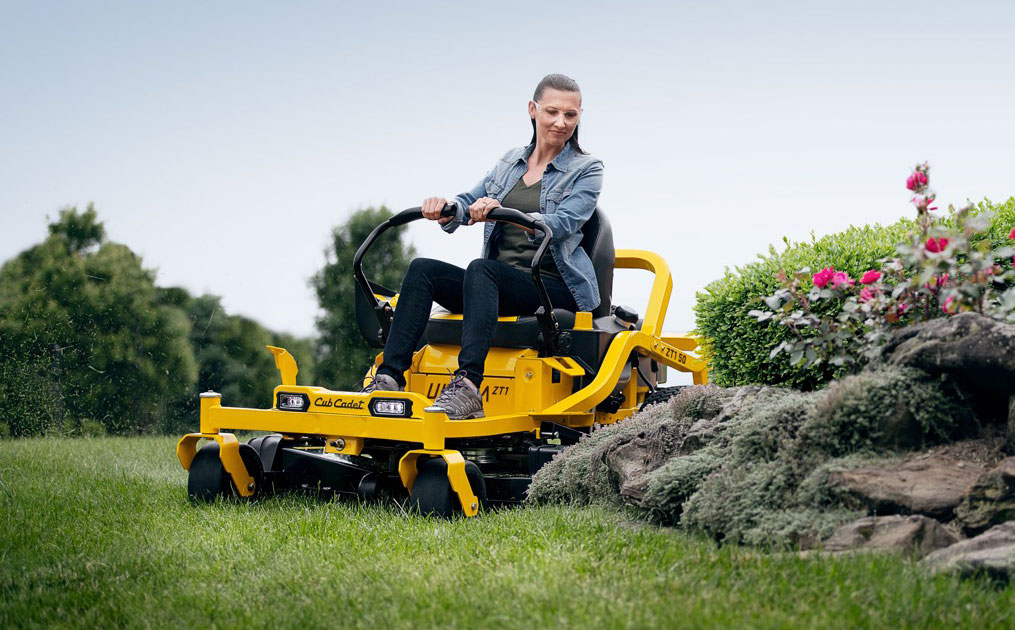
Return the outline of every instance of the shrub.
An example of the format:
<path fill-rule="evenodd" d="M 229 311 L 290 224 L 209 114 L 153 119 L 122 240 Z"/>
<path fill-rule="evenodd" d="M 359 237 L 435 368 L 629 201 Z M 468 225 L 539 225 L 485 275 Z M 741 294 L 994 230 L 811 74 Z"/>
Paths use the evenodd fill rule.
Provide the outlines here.
<path fill-rule="evenodd" d="M 698 293 L 695 309 L 698 333 L 704 337 L 704 348 L 710 362 L 710 380 L 723 387 L 749 383 L 786 385 L 807 390 L 845 374 L 846 367 L 825 363 L 794 367 L 787 352 L 770 358 L 769 353 L 781 344 L 795 339 L 788 327 L 768 325 L 749 315 L 750 311 L 764 307 L 764 298 L 772 295 L 781 285 L 776 275 L 783 271 L 816 270 L 832 267 L 857 279 L 870 269 L 880 268 L 882 260 L 896 255 L 896 248 L 916 226 L 914 221 L 904 218 L 889 226 L 879 225 L 856 227 L 806 243 L 789 243 L 782 253 L 770 247 L 768 256 L 759 256 L 760 260 L 730 272 Z M 992 215 L 992 220 L 985 231 L 971 239 L 973 243 L 988 241 L 990 250 L 1009 244 L 1008 235 L 1015 220 L 1015 197 L 1001 204 L 985 200 L 972 209 L 971 217 Z M 825 301 L 818 308 L 818 315 L 826 315 L 840 311 L 843 299 Z M 941 221 L 942 228 L 955 228 L 957 219 L 951 215 Z"/>
<path fill-rule="evenodd" d="M 1000 246 L 992 247 L 989 237 L 993 214 L 967 206 L 957 211 L 951 208 L 946 221 L 935 217 L 932 205 L 935 195 L 929 188 L 929 165 L 918 165 L 907 181 L 917 213 L 915 229 L 896 247 L 897 255 L 853 280 L 848 273 L 828 266 L 813 274 L 806 267 L 791 274 L 781 270 L 776 277 L 782 287 L 763 301 L 764 308 L 748 312 L 760 322 L 784 327 L 795 339 L 781 342 L 770 352 L 770 358 L 786 352 L 792 366 L 806 368 L 825 363 L 857 369 L 878 354 L 880 347 L 898 328 L 963 312 L 973 312 L 1015 322 L 1015 271 L 1007 268 L 1014 254 L 1015 227 Z"/>
<path fill-rule="evenodd" d="M 106 435 L 107 431 L 105 425 L 101 422 L 89 419 L 85 419 L 81 421 L 78 431 L 78 435 L 86 437 L 100 437 Z"/>
<path fill-rule="evenodd" d="M 856 227 L 806 243 L 793 243 L 784 239 L 786 249 L 778 253 L 773 245 L 766 256 L 760 256 L 758 261 L 726 272 L 723 278 L 711 283 L 698 293 L 695 308 L 697 333 L 703 336 L 704 351 L 709 360 L 710 380 L 721 387 L 748 384 L 781 384 L 801 389 L 810 389 L 834 377 L 837 371 L 832 365 L 803 370 L 792 367 L 785 355 L 769 358 L 770 350 L 793 336 L 782 327 L 767 326 L 748 314 L 751 310 L 759 308 L 763 298 L 772 294 L 780 286 L 775 276 L 784 269 L 794 270 L 807 267 L 817 269 L 833 265 L 854 275 L 862 273 L 895 251 L 895 247 L 912 225 L 912 221 L 904 219 L 889 226 L 880 225 Z"/>

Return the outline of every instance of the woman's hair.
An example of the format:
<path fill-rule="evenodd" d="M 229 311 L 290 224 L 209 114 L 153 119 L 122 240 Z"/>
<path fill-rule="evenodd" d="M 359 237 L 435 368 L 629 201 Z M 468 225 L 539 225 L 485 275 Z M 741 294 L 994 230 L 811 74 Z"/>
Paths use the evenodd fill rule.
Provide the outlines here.
<path fill-rule="evenodd" d="M 581 91 L 576 81 L 566 75 L 560 74 L 548 74 L 538 83 L 533 95 L 533 101 L 538 103 L 542 97 L 545 89 L 549 88 L 567 92 L 573 92 L 578 93 L 580 98 Z M 578 140 L 578 126 L 577 124 L 568 142 L 577 153 L 587 154 L 580 146 Z M 529 119 L 531 120 L 533 132 L 530 144 L 536 143 L 536 124 L 534 119 Z"/>

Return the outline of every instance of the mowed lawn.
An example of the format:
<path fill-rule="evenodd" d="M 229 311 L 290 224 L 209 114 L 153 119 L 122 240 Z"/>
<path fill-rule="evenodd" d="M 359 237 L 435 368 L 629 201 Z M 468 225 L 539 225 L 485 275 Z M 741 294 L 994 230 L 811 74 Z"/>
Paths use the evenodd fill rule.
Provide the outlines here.
<path fill-rule="evenodd" d="M 599 509 L 555 507 L 514 509 L 451 522 L 406 516 L 398 508 L 288 496 L 270 498 L 255 504 L 191 505 L 186 498 L 186 476 L 175 458 L 174 438 L 62 439 L 0 441 L 0 627 L 361 628 L 672 628 L 695 627 L 762 628 L 1011 628 L 1015 623 L 1015 586 L 926 574 L 916 563 L 892 555 L 801 559 L 791 554 L 769 555 L 745 548 L 720 547 L 705 539 L 633 523 L 621 513 Z"/>

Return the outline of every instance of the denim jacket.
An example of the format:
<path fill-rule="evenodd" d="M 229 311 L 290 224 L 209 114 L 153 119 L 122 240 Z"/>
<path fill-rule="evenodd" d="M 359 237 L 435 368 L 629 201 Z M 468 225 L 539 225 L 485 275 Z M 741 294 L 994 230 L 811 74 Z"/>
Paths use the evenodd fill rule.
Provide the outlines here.
<path fill-rule="evenodd" d="M 585 311 L 592 311 L 600 304 L 600 297 L 593 265 L 586 252 L 579 246 L 582 239 L 581 228 L 594 212 L 602 184 L 603 164 L 596 158 L 578 153 L 568 144 L 547 166 L 543 176 L 540 195 L 540 217 L 552 233 L 550 252 L 562 277 L 572 294 L 579 309 Z M 468 222 L 467 208 L 479 198 L 485 196 L 502 201 L 527 170 L 527 160 L 534 149 L 534 144 L 507 152 L 474 188 L 455 197 L 456 213 L 454 219 L 441 227 L 449 234 Z M 484 234 L 483 257 L 489 257 L 491 239 L 498 224 L 494 222 L 483 222 Z M 532 239 L 538 242 L 543 236 L 538 233 Z"/>

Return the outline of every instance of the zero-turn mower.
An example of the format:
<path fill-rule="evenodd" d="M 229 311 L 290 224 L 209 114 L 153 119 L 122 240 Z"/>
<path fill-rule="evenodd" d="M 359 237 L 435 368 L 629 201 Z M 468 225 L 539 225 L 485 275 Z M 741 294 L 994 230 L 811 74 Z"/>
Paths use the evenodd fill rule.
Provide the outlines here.
<path fill-rule="evenodd" d="M 475 516 L 481 507 L 523 502 L 532 475 L 553 456 L 594 429 L 623 420 L 647 404 L 667 400 L 679 387 L 661 387 L 668 368 L 691 373 L 695 384 L 707 383 L 707 363 L 690 353 L 698 346 L 695 337 L 661 332 L 672 287 L 670 270 L 660 255 L 640 250 L 614 250 L 611 227 L 599 208 L 583 228 L 582 244 L 596 269 L 601 303 L 592 313 L 553 309 L 540 278 L 540 264 L 552 233 L 537 216 L 499 207 L 489 217 L 544 234 L 530 267 L 542 306 L 533 316 L 499 317 L 486 363 L 481 391 L 486 417 L 452 421 L 444 414 L 425 411 L 456 371 L 463 316 L 445 312 L 433 313 L 406 376 L 406 391 L 349 392 L 296 384 L 297 362 L 285 349 L 270 346 L 282 383 L 274 389 L 272 409 L 225 407 L 218 392 L 200 393 L 200 432 L 185 435 L 178 443 L 177 456 L 189 473 L 188 494 L 195 501 L 209 501 L 227 495 L 251 500 L 267 490 L 321 491 L 365 499 L 408 498 L 410 507 L 426 514 Z M 369 282 L 360 264 L 374 242 L 385 230 L 422 218 L 420 207 L 398 213 L 375 228 L 358 249 L 353 264 L 357 284 L 356 313 L 359 328 L 371 345 L 383 348 L 398 297 L 393 291 Z M 627 307 L 610 305 L 614 268 L 647 270 L 655 275 L 644 317 Z M 273 432 L 241 443 L 228 431 Z M 379 355 L 365 377 L 370 378 L 382 361 Z"/>

